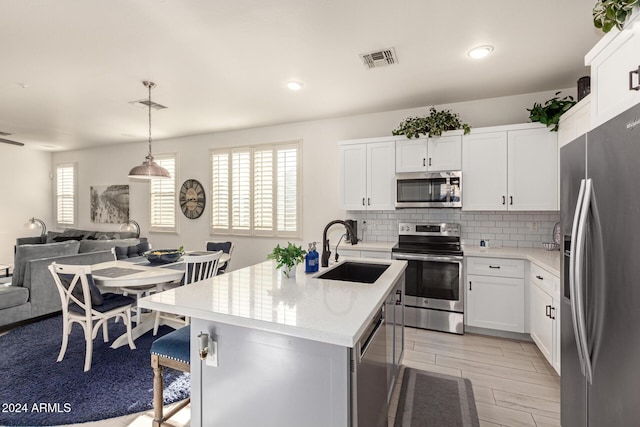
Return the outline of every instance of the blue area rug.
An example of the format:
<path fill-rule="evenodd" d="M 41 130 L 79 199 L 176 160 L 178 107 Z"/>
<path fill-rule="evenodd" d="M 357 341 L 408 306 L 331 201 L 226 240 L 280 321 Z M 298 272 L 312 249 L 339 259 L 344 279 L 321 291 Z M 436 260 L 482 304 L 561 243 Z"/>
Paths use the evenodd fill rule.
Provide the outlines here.
<path fill-rule="evenodd" d="M 60 349 L 62 333 L 62 316 L 57 316 L 18 328 L 0 337 L 0 425 L 18 426 L 31 425 L 35 426 L 80 423 L 110 418 L 152 409 L 153 399 L 153 374 L 150 362 L 150 348 L 153 341 L 173 329 L 163 325 L 155 338 L 150 331 L 136 340 L 136 350 L 132 350 L 126 345 L 116 349 L 110 349 L 111 342 L 126 331 L 122 323 L 109 322 L 109 342 L 104 344 L 101 330 L 94 342 L 91 370 L 84 372 L 85 342 L 81 326 L 75 324 L 69 338 L 69 343 L 64 359 L 60 362 L 55 362 Z M 187 374 L 166 368 L 164 402 L 168 404 L 187 398 L 190 393 L 190 378 Z"/>

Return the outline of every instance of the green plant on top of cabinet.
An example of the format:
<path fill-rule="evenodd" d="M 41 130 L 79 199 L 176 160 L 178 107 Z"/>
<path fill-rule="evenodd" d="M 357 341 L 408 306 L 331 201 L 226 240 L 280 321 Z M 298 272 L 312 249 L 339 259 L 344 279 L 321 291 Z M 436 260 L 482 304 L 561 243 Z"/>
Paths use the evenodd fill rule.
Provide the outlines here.
<path fill-rule="evenodd" d="M 475 133 L 463 137 L 462 150 L 462 166 L 464 187 L 462 210 L 501 211 L 558 210 L 558 157 L 557 134 L 537 124 L 530 126 L 515 125 L 511 127 L 500 127 L 500 130 Z"/>
<path fill-rule="evenodd" d="M 448 171 L 461 170 L 462 135 L 446 135 L 444 136 L 430 138 L 408 139 L 405 138 L 396 140 L 396 173 L 413 172 Z"/>
<path fill-rule="evenodd" d="M 572 96 L 567 96 L 560 98 L 557 96 L 561 93 L 560 91 L 555 93 L 556 96 L 546 101 L 544 105 L 543 104 L 535 103 L 531 109 L 527 109 L 530 113 L 529 119 L 533 122 L 539 122 L 549 127 L 554 126 L 551 130 L 557 132 L 559 127 L 558 125 L 561 116 L 574 106 L 576 102 Z"/>
<path fill-rule="evenodd" d="M 441 136 L 443 132 L 460 129 L 463 130 L 465 135 L 469 133 L 471 128 L 468 124 L 464 123 L 460 120 L 459 114 L 453 113 L 449 110 L 437 111 L 434 107 L 430 107 L 430 115 L 423 117 L 410 117 L 404 120 L 396 129 L 392 131 L 392 135 L 404 135 L 408 138 L 419 138 L 421 135 L 434 137 Z"/>
<path fill-rule="evenodd" d="M 395 210 L 395 190 L 394 186 L 395 172 L 395 140 L 387 138 L 373 138 L 366 140 L 353 140 L 340 142 L 340 187 L 341 207 L 346 210 Z"/>
<path fill-rule="evenodd" d="M 622 30 L 626 20 L 632 13 L 634 7 L 640 4 L 640 0 L 598 0 L 593 9 L 593 21 L 596 28 L 601 29 L 604 33 L 608 33 L 614 26 L 620 30 Z"/>

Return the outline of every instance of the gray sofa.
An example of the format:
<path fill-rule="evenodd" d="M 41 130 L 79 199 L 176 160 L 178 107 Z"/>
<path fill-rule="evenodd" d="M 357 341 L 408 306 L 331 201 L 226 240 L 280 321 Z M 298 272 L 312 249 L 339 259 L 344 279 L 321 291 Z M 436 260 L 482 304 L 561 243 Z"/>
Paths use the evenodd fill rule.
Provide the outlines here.
<path fill-rule="evenodd" d="M 19 238 L 16 244 L 14 264 L 14 273 L 9 286 L 0 285 L 0 328 L 21 321 L 56 312 L 61 310 L 60 298 L 54 282 L 48 270 L 48 266 L 53 262 L 61 264 L 88 265 L 113 260 L 114 256 L 110 248 L 117 247 L 132 247 L 140 244 L 140 239 L 76 240 L 71 240 L 48 243 L 41 243 L 40 238 Z"/>

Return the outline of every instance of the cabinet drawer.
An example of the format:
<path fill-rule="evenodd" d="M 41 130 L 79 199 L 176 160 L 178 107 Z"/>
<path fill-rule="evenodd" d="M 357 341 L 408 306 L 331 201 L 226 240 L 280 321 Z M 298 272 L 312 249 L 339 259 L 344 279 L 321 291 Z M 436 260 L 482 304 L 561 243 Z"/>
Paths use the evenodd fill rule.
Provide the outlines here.
<path fill-rule="evenodd" d="M 543 269 L 535 264 L 531 263 L 530 266 L 530 278 L 532 282 L 536 284 L 542 289 L 548 293 L 553 296 L 558 294 L 560 285 L 560 281 L 558 277 Z"/>
<path fill-rule="evenodd" d="M 501 277 L 524 278 L 524 260 L 494 258 L 472 257 L 467 257 L 467 274 L 492 276 Z"/>

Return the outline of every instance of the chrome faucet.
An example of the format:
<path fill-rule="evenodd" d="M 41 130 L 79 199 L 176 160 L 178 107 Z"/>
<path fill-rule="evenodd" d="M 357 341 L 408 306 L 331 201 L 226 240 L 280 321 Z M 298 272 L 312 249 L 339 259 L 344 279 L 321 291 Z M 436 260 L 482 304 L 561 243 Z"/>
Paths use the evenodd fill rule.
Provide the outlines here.
<path fill-rule="evenodd" d="M 327 238 L 327 232 L 329 228 L 333 225 L 338 223 L 343 224 L 348 231 L 351 238 L 351 244 L 357 244 L 357 237 L 354 232 L 353 228 L 346 222 L 342 220 L 334 220 L 327 224 L 323 232 L 323 246 L 321 258 L 321 267 L 328 267 L 329 257 L 330 259 L 331 254 L 329 242 Z"/>

